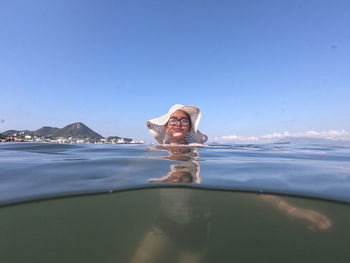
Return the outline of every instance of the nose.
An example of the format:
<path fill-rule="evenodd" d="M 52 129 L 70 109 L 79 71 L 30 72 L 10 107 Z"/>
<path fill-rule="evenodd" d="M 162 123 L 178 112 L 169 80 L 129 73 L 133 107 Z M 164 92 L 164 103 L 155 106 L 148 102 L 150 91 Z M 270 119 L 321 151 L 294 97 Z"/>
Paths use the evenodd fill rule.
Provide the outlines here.
<path fill-rule="evenodd" d="M 182 126 L 181 122 L 180 121 L 176 121 L 178 122 L 174 125 L 177 126 Z"/>

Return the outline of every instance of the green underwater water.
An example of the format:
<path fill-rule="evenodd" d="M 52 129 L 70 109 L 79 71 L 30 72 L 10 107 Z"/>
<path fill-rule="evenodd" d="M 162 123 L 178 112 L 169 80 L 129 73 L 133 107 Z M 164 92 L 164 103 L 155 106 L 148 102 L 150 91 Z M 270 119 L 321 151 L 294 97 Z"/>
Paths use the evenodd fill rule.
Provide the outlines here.
<path fill-rule="evenodd" d="M 350 219 L 350 208 L 348 204 L 312 199 L 282 196 L 274 196 L 281 202 L 291 207 L 314 212 L 329 220 L 330 224 L 323 230 L 310 226 L 310 221 L 293 217 L 276 206 L 264 200 L 261 194 L 171 187 L 128 191 L 109 194 L 91 195 L 38 201 L 2 207 L 0 211 L 0 262 L 12 263 L 29 262 L 41 263 L 72 262 L 210 262 L 327 262 L 350 263 L 349 245 L 350 241 L 350 230 L 348 226 Z"/>

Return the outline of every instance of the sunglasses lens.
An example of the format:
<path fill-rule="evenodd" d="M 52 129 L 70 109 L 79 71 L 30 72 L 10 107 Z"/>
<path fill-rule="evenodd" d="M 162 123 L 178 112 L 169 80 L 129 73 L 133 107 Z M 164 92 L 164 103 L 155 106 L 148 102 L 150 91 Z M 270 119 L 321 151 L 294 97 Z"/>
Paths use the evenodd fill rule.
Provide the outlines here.
<path fill-rule="evenodd" d="M 169 124 L 172 125 L 176 125 L 178 121 L 177 119 L 172 118 L 170 119 L 169 120 Z"/>
<path fill-rule="evenodd" d="M 178 120 L 177 118 L 170 118 L 168 122 L 169 125 L 176 125 L 179 121 L 181 124 L 181 125 L 185 126 L 189 125 L 189 120 L 187 119 L 182 119 Z"/>
<path fill-rule="evenodd" d="M 189 120 L 187 119 L 181 119 L 180 123 L 185 126 L 189 125 Z"/>

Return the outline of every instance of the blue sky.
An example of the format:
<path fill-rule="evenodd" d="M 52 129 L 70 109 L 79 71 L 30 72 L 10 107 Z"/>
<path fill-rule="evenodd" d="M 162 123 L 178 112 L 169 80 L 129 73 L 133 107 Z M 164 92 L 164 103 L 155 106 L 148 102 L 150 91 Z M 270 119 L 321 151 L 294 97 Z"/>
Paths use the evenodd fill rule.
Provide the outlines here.
<path fill-rule="evenodd" d="M 339 0 L 280 1 L 276 0 L 224 1 L 211 0 L 160 1 L 90 1 L 5 0 L 0 3 L 0 133 L 9 129 L 25 129 L 34 130 L 44 126 L 62 127 L 73 122 L 81 121 L 103 136 L 115 135 L 153 141 L 145 126 L 146 120 L 162 115 L 175 103 L 200 106 L 203 115 L 200 130 L 212 139 L 227 136 L 257 136 L 287 132 L 297 134 L 312 130 L 317 132 L 350 130 L 350 29 L 350 2 Z"/>

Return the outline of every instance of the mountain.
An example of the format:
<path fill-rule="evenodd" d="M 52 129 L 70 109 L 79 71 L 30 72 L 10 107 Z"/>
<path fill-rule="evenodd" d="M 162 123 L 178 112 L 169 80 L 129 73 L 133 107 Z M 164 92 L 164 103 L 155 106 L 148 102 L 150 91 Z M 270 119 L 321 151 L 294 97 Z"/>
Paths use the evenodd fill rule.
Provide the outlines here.
<path fill-rule="evenodd" d="M 64 127 L 65 128 L 60 129 L 56 132 L 54 134 L 55 137 L 64 137 L 83 138 L 89 138 L 98 140 L 103 138 L 104 137 L 95 132 L 82 123 L 80 122 L 76 122 L 78 123 L 73 123 Z"/>
<path fill-rule="evenodd" d="M 61 129 L 57 128 L 56 128 L 45 126 L 41 128 L 35 131 L 34 130 L 34 134 L 38 136 L 49 137 L 54 137 L 54 133 L 55 134 Z"/>
<path fill-rule="evenodd" d="M 26 130 L 19 130 L 21 131 L 15 130 L 9 130 L 7 131 L 6 131 L 0 134 L 2 134 L 2 135 L 7 137 L 8 136 L 15 136 L 15 134 L 20 134 L 18 133 L 27 134 L 25 135 L 29 134 L 32 135 L 33 133 L 32 131 Z"/>
<path fill-rule="evenodd" d="M 9 130 L 4 132 L 1 134 L 5 136 L 10 136 L 18 132 L 17 130 Z"/>
<path fill-rule="evenodd" d="M 22 137 L 26 135 L 36 135 L 42 137 L 48 137 L 52 138 L 59 137 L 63 137 L 67 138 L 71 137 L 75 139 L 80 138 L 78 139 L 89 138 L 95 140 L 99 140 L 104 137 L 95 132 L 82 123 L 78 122 L 74 123 L 68 125 L 63 128 L 58 128 L 45 126 L 39 129 L 34 131 L 24 130 L 25 131 L 9 130 L 4 132 L 0 135 L 7 137 L 8 136 L 14 136 L 16 135 Z"/>

